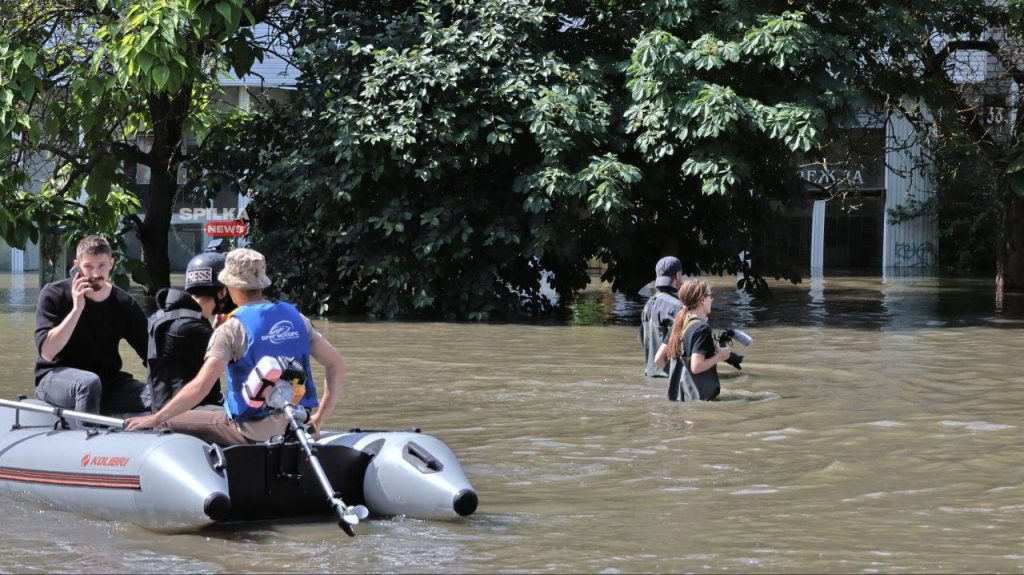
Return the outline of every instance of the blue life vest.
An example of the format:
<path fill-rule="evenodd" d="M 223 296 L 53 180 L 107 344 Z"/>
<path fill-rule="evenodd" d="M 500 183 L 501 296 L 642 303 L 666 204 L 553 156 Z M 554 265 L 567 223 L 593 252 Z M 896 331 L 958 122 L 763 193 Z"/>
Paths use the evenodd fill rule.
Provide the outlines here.
<path fill-rule="evenodd" d="M 310 367 L 310 336 L 301 315 L 295 307 L 284 302 L 268 303 L 244 305 L 236 309 L 231 316 L 242 323 L 246 337 L 245 351 L 240 360 L 227 364 L 227 391 L 224 405 L 229 417 L 238 422 L 265 417 L 269 413 L 265 407 L 253 408 L 246 403 L 243 390 L 244 383 L 259 360 L 265 356 L 285 356 L 292 357 L 302 364 L 306 373 L 305 392 L 298 405 L 307 408 L 318 407 L 317 394 Z"/>

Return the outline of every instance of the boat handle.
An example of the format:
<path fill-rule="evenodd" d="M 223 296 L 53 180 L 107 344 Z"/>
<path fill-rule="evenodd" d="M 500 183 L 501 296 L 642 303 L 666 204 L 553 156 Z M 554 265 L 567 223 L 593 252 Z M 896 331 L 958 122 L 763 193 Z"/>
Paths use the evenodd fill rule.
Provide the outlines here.
<path fill-rule="evenodd" d="M 222 449 L 219 445 L 211 444 L 207 448 L 207 457 L 212 469 L 218 472 L 223 471 L 226 467 L 225 457 Z"/>

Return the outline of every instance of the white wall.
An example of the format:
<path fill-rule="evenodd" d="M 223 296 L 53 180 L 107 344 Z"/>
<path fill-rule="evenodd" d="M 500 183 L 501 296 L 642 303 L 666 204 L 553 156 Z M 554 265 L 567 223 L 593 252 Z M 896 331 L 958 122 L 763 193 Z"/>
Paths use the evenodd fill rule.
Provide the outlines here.
<path fill-rule="evenodd" d="M 926 165 L 919 135 L 915 133 L 912 125 L 904 117 L 895 115 L 886 127 L 887 148 L 886 157 L 886 208 L 883 236 L 883 273 L 894 272 L 898 273 L 913 270 L 926 270 L 934 265 L 937 247 L 937 223 L 933 217 L 921 217 L 898 224 L 891 223 L 888 211 L 892 208 L 906 205 L 912 197 L 919 201 L 926 201 L 934 193 L 932 168 Z"/>
<path fill-rule="evenodd" d="M 39 264 L 39 253 L 38 246 L 31 243 L 27 243 L 22 255 L 22 270 L 25 272 L 30 272 L 38 270 Z M 12 272 L 12 249 L 0 238 L 0 273 Z"/>

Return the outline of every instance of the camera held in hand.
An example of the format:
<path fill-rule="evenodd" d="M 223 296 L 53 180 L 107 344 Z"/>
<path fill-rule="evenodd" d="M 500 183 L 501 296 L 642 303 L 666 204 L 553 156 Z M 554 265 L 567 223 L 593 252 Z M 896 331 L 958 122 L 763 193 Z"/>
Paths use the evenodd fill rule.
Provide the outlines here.
<path fill-rule="evenodd" d="M 724 347 L 732 341 L 735 341 L 745 346 L 750 346 L 753 342 L 753 338 L 743 331 L 735 328 L 720 330 L 718 338 L 719 347 Z M 743 359 L 742 355 L 732 352 L 729 357 L 725 362 L 737 369 L 741 369 L 741 363 Z"/>
<path fill-rule="evenodd" d="M 753 338 L 743 331 L 735 328 L 721 330 L 718 337 L 719 345 L 723 347 L 734 340 L 744 346 L 750 346 L 753 342 Z"/>

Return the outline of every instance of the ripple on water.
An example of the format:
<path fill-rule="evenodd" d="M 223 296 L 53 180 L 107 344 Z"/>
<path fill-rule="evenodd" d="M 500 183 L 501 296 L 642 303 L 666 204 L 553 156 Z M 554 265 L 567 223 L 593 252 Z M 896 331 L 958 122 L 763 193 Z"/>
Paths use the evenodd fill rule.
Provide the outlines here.
<path fill-rule="evenodd" d="M 765 485 L 751 486 L 753 487 L 738 490 L 730 493 L 732 495 L 756 495 L 777 493 L 781 489 Z"/>
<path fill-rule="evenodd" d="M 1002 430 L 1014 427 L 1014 426 L 1003 424 L 996 424 L 983 421 L 973 421 L 969 422 L 950 420 L 944 420 L 940 424 L 950 427 L 962 427 L 974 431 L 995 431 Z"/>
<path fill-rule="evenodd" d="M 803 431 L 796 428 L 789 427 L 787 428 L 754 432 L 748 433 L 747 436 L 750 437 L 755 438 L 759 437 L 761 441 L 778 441 L 787 439 L 792 435 L 803 433 Z"/>
<path fill-rule="evenodd" d="M 822 474 L 829 474 L 844 475 L 848 474 L 853 470 L 853 466 L 838 460 L 830 462 L 826 467 L 816 472 Z"/>
<path fill-rule="evenodd" d="M 897 421 L 887 420 L 880 420 L 878 421 L 870 422 L 867 424 L 878 427 L 889 428 L 896 427 L 905 425 L 906 424 Z"/>
<path fill-rule="evenodd" d="M 677 487 L 673 487 L 663 488 L 662 491 L 666 493 L 673 493 L 694 492 L 699 490 L 701 488 L 690 486 L 681 486 Z"/>
<path fill-rule="evenodd" d="M 332 425 L 427 428 L 452 447 L 481 496 L 481 510 L 463 522 L 425 522 L 400 518 L 365 522 L 351 540 L 330 523 L 238 526 L 233 531 L 169 536 L 119 524 L 95 523 L 64 514 L 13 506 L 0 496 L 0 515 L 10 518 L 1 534 L 12 551 L 0 556 L 0 573 L 37 571 L 278 572 L 673 572 L 677 571 L 786 572 L 1020 572 L 1024 566 L 1019 519 L 1024 510 L 1019 413 L 1024 409 L 1024 355 L 1018 352 L 1020 331 L 976 319 L 995 315 L 975 304 L 951 305 L 928 286 L 890 298 L 888 284 L 833 279 L 809 306 L 806 285 L 777 290 L 778 301 L 763 309 L 747 303 L 724 306 L 715 323 L 749 325 L 757 341 L 742 372 L 723 373 L 722 401 L 687 405 L 665 401 L 665 382 L 640 377 L 634 326 L 640 306 L 628 301 L 620 325 L 584 328 L 502 324 L 318 321 L 318 329 L 346 355 L 352 376 Z M 6 375 L 3 398 L 31 389 L 33 294 L 17 312 L 0 314 L 0 366 Z M 966 368 L 949 349 L 980 359 Z M 380 349 L 402 350 L 381 363 Z"/>
<path fill-rule="evenodd" d="M 759 403 L 776 400 L 780 399 L 780 395 L 770 391 L 754 391 L 739 389 L 733 389 L 723 388 L 717 400 L 720 403 Z"/>

